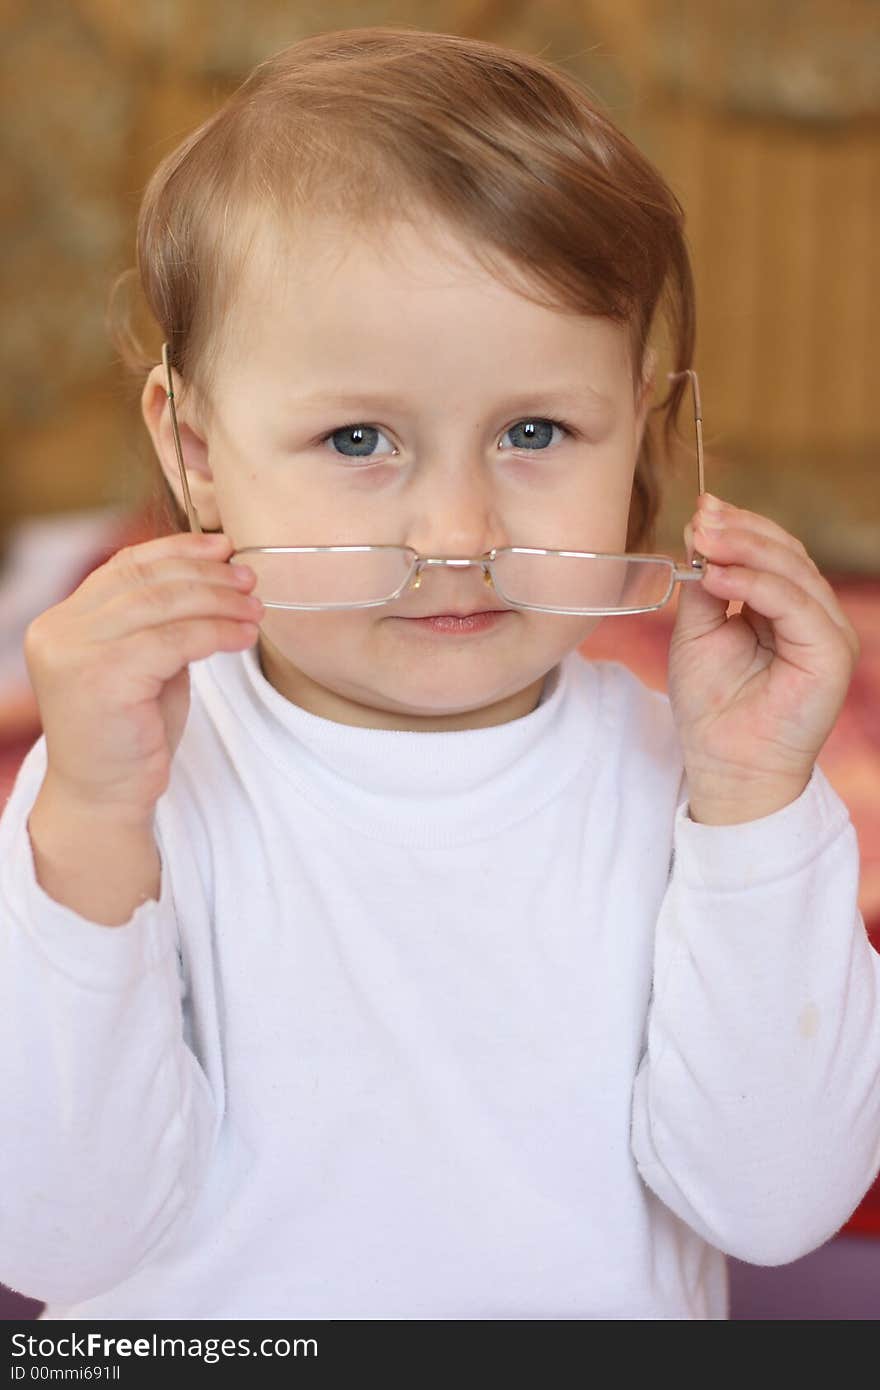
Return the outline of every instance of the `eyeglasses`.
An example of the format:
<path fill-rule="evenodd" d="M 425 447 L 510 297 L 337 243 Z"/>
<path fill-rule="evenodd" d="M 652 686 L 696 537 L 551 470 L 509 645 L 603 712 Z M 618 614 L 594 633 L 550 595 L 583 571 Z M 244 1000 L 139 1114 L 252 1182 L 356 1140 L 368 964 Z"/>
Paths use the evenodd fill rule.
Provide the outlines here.
<path fill-rule="evenodd" d="M 255 591 L 268 609 L 329 610 L 383 606 L 402 596 L 408 589 L 419 590 L 424 570 L 439 566 L 457 569 L 480 566 L 484 581 L 507 607 L 568 615 L 614 616 L 655 611 L 667 603 L 677 583 L 701 579 L 707 560 L 696 551 L 688 566 L 679 566 L 671 556 L 651 554 L 618 554 L 513 546 L 493 548 L 479 557 L 423 557 L 410 547 L 388 544 L 244 547 L 229 558 L 247 562 L 257 575 Z M 178 426 L 167 342 L 161 347 L 173 434 L 188 524 L 194 533 L 203 532 L 190 497 Z M 667 375 L 671 381 L 687 375 L 693 390 L 699 494 L 704 491 L 702 420 L 697 372 L 690 369 Z"/>

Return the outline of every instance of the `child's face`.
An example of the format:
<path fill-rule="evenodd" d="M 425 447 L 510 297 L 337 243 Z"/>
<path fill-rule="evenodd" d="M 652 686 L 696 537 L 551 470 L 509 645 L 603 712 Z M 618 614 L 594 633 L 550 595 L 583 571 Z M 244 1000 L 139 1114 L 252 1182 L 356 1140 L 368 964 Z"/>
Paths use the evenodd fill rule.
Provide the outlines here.
<path fill-rule="evenodd" d="M 251 545 L 402 544 L 425 556 L 474 556 L 503 545 L 623 552 L 634 468 L 650 392 L 634 401 L 625 330 L 606 320 L 550 311 L 507 289 L 477 264 L 452 234 L 399 223 L 377 245 L 341 227 L 317 226 L 284 253 L 267 237 L 255 245 L 218 363 L 214 395 L 216 417 L 205 434 L 206 479 L 192 495 L 204 526 L 221 526 L 238 548 Z M 601 620 L 512 609 L 485 632 L 454 636 L 432 632 L 406 618 L 504 605 L 477 567 L 423 570 L 421 586 L 380 607 L 319 612 L 266 609 L 258 651 L 265 675 L 282 694 L 318 715 L 361 726 L 418 730 L 483 727 L 521 716 L 535 708 L 545 674 Z M 547 423 L 565 420 L 572 433 Z"/>

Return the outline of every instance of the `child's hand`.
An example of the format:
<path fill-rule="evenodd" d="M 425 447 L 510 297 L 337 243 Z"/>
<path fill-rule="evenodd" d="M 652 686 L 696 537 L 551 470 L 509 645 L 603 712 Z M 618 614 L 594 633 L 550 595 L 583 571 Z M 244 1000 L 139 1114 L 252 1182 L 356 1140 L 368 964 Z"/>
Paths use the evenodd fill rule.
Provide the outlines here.
<path fill-rule="evenodd" d="M 148 824 L 155 803 L 167 787 L 172 759 L 183 732 L 189 708 L 189 663 L 218 652 L 240 650 L 254 643 L 263 606 L 246 594 L 256 581 L 253 572 L 238 580 L 227 562 L 233 546 L 228 537 L 182 533 L 127 547 L 91 573 L 68 598 L 37 616 L 25 634 L 25 656 L 46 736 L 47 781 L 72 808 L 109 815 L 115 824 Z"/>
<path fill-rule="evenodd" d="M 860 651 L 858 635 L 842 611 L 832 589 L 798 540 L 766 517 L 722 503 L 714 516 L 705 493 L 695 516 L 684 532 L 690 558 L 695 550 L 719 566 L 700 581 L 681 584 L 669 658 L 669 695 L 684 755 L 691 819 L 710 824 L 732 824 L 770 815 L 799 797 L 810 780 L 813 765 L 841 710 Z M 726 617 L 728 602 L 744 600 L 741 613 Z M 711 519 L 720 529 L 705 529 Z"/>

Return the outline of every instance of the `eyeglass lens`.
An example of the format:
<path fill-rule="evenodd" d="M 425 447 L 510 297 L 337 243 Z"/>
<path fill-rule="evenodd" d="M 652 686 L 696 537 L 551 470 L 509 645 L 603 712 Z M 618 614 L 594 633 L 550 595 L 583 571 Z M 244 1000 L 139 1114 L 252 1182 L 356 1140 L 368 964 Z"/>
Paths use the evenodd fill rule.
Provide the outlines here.
<path fill-rule="evenodd" d="M 534 553 L 513 549 L 500 551 L 492 565 L 496 595 L 505 603 L 575 614 L 637 612 L 661 606 L 669 598 L 673 585 L 673 566 L 668 560 L 620 555 L 586 555 L 574 553 Z M 412 552 L 398 547 L 354 548 L 347 550 L 246 550 L 239 555 L 257 574 L 256 593 L 268 607 L 313 608 L 367 606 L 389 601 L 401 594 L 412 569 Z M 422 585 L 431 584 L 431 568 L 422 571 Z"/>

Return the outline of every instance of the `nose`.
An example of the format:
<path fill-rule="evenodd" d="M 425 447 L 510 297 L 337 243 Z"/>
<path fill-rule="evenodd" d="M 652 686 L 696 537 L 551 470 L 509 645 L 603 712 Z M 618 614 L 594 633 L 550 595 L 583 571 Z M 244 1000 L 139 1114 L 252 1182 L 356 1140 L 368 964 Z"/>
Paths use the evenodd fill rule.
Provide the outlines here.
<path fill-rule="evenodd" d="M 466 563 L 505 542 L 493 481 L 487 474 L 487 467 L 471 453 L 463 452 L 459 457 L 434 460 L 425 469 L 419 484 L 413 490 L 406 542 L 421 556 L 452 560 L 457 556 Z"/>

